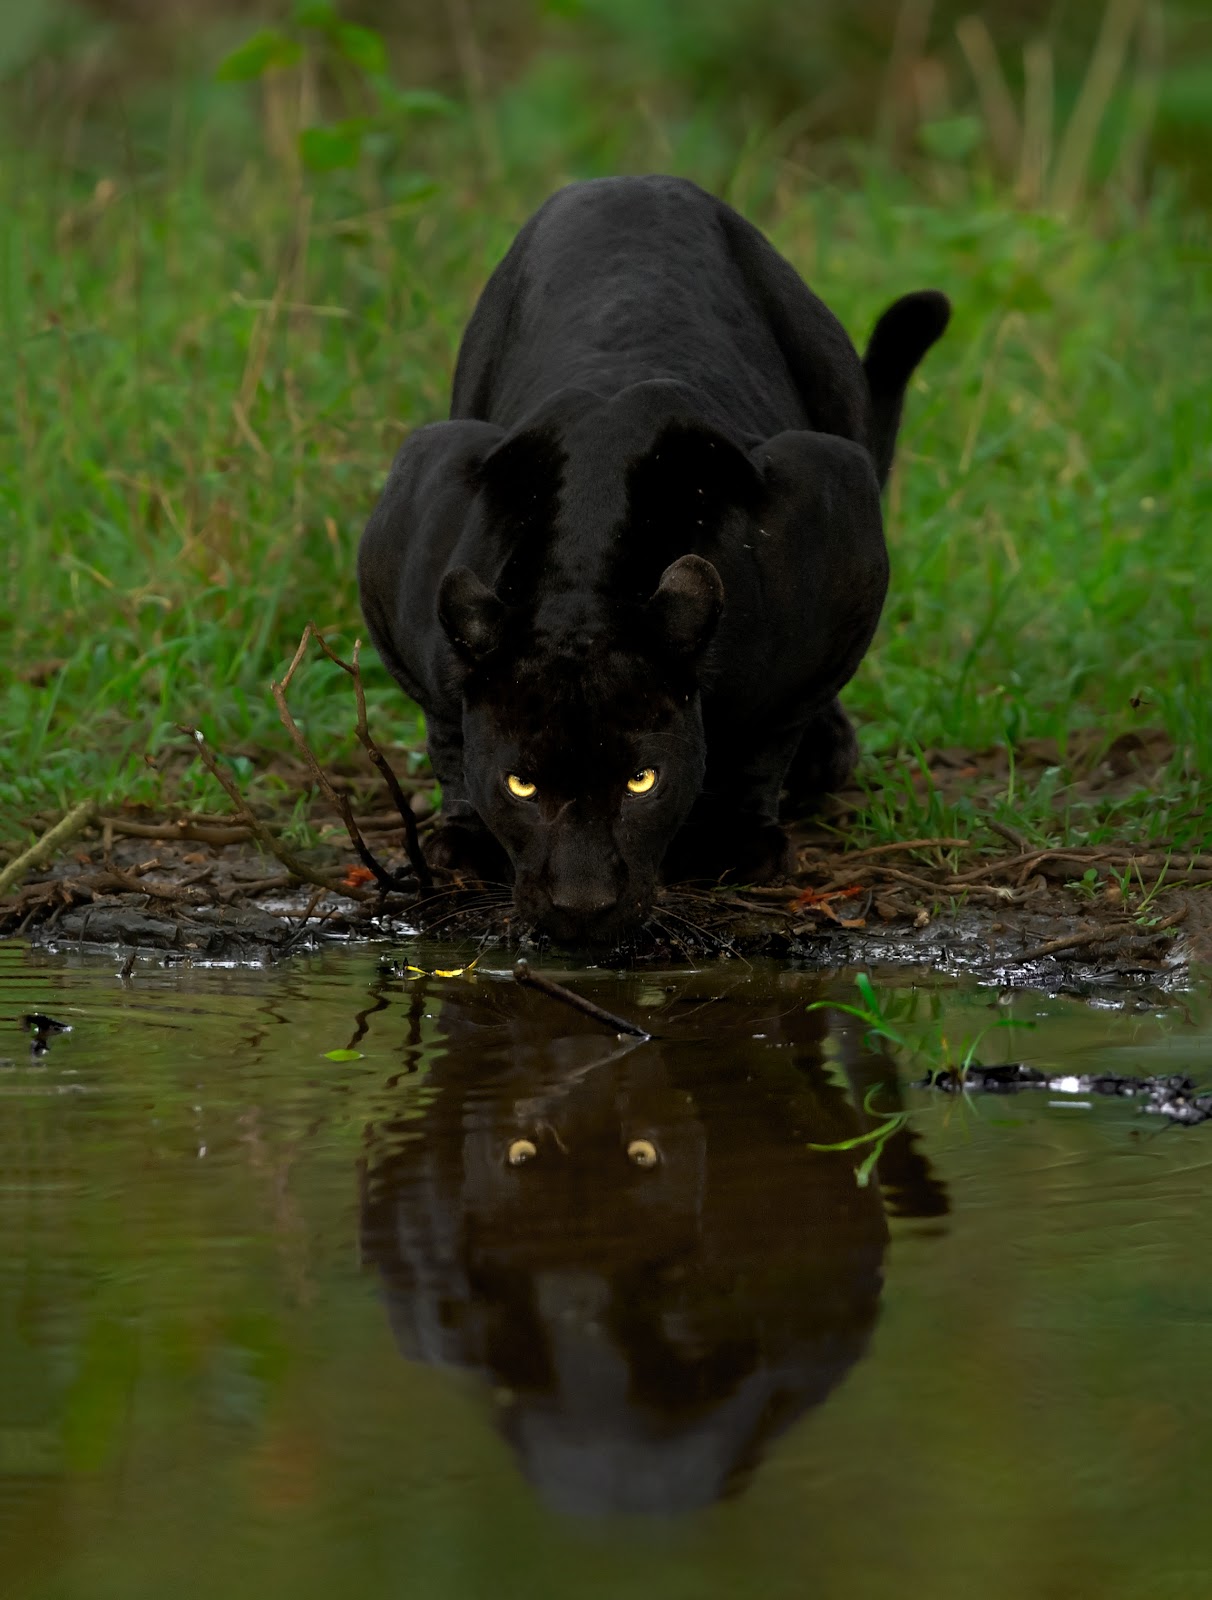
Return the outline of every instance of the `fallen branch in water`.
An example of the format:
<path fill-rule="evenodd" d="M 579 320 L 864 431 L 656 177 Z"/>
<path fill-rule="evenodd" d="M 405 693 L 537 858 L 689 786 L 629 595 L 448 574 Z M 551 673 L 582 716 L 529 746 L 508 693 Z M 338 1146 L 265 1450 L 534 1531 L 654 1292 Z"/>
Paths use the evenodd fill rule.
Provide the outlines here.
<path fill-rule="evenodd" d="M 521 958 L 514 966 L 514 979 L 521 985 L 533 988 L 551 998 L 556 999 L 587 1016 L 611 1028 L 614 1032 L 630 1035 L 643 1040 L 650 1040 L 653 1036 L 638 1025 L 617 1016 L 609 1012 L 558 983 L 531 970 L 527 961 Z"/>
<path fill-rule="evenodd" d="M 405 832 L 405 849 L 414 874 L 423 891 L 432 889 L 434 880 L 420 844 L 417 819 L 392 767 L 375 743 L 369 732 L 365 698 L 359 662 L 360 640 L 355 641 L 352 663 L 346 662 L 334 652 L 313 622 L 308 622 L 295 657 L 280 687 L 283 694 L 311 638 L 315 638 L 325 656 L 353 679 L 357 711 L 356 736 L 383 779 L 399 814 Z M 319 774 L 368 869 L 379 875 L 369 856 L 348 804 L 336 800 L 326 780 Z M 319 773 L 318 764 L 290 724 L 286 723 L 314 771 Z M 274 686 L 274 693 L 285 722 L 284 700 L 278 697 L 278 686 Z"/>
<path fill-rule="evenodd" d="M 363 901 L 368 897 L 363 889 L 346 885 L 341 879 L 321 872 L 301 860 L 269 830 L 253 812 L 236 785 L 222 769 L 201 731 L 193 727 L 178 725 L 180 731 L 194 741 L 197 754 L 210 773 L 225 791 L 257 841 L 298 879 L 354 900 Z"/>
<path fill-rule="evenodd" d="M 96 818 L 96 805 L 90 800 L 80 803 L 49 829 L 35 843 L 0 870 L 0 895 L 19 882 L 26 872 L 37 866 L 49 855 L 76 836 Z"/>

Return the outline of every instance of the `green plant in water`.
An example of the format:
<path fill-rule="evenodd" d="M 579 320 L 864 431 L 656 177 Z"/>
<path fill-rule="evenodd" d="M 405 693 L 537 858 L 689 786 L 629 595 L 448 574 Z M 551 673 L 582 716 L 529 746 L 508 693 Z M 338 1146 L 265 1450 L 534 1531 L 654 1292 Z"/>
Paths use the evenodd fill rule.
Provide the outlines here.
<path fill-rule="evenodd" d="M 993 1030 L 1011 1028 L 1034 1028 L 1035 1022 L 1025 1019 L 1001 1018 L 982 1029 L 955 1052 L 937 1020 L 932 1020 L 925 1035 L 919 1039 L 912 1038 L 890 1015 L 878 996 L 868 975 L 860 972 L 854 981 L 864 1004 L 854 1005 L 831 1001 L 815 1001 L 806 1009 L 839 1011 L 854 1017 L 865 1024 L 864 1045 L 869 1049 L 876 1049 L 880 1041 L 924 1062 L 932 1075 L 946 1074 L 963 1082 L 976 1060 L 977 1051 L 983 1039 Z"/>
<path fill-rule="evenodd" d="M 881 1119 L 876 1126 L 848 1139 L 826 1144 L 809 1143 L 808 1148 L 819 1152 L 844 1152 L 870 1144 L 872 1148 L 855 1171 L 856 1183 L 861 1189 L 867 1186 L 889 1138 L 907 1124 L 909 1114 L 903 1110 L 893 1113 L 876 1113 L 870 1103 L 879 1086 L 874 1086 L 864 1098 L 863 1109 L 869 1115 L 878 1115 Z"/>
<path fill-rule="evenodd" d="M 874 1048 L 876 1040 L 882 1039 L 900 1048 L 912 1050 L 916 1047 L 890 1021 L 882 1006 L 869 977 L 864 973 L 859 973 L 854 981 L 864 1004 L 857 1006 L 831 1001 L 820 1001 L 810 1004 L 807 1008 L 809 1012 L 820 1010 L 835 1010 L 853 1016 L 867 1025 L 864 1041 L 868 1048 Z"/>

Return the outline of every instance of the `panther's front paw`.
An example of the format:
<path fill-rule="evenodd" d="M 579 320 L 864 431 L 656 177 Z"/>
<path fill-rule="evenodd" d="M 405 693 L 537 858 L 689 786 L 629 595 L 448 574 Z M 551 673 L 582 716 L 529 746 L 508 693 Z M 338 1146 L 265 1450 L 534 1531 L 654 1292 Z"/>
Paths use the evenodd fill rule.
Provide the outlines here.
<path fill-rule="evenodd" d="M 453 822 L 440 822 L 425 843 L 425 856 L 430 865 L 457 875 L 477 878 L 484 882 L 510 884 L 513 880 L 513 870 L 503 846 L 479 823 Z"/>
<path fill-rule="evenodd" d="M 693 825 L 678 836 L 667 855 L 662 871 L 664 882 L 693 880 L 736 883 L 763 883 L 790 873 L 794 864 L 792 847 L 784 830 L 775 823 L 741 818 L 721 819 L 709 825 Z"/>
<path fill-rule="evenodd" d="M 740 832 L 727 851 L 730 861 L 723 878 L 724 882 L 759 884 L 788 875 L 794 868 L 794 853 L 787 835 L 778 824 L 765 823 Z"/>

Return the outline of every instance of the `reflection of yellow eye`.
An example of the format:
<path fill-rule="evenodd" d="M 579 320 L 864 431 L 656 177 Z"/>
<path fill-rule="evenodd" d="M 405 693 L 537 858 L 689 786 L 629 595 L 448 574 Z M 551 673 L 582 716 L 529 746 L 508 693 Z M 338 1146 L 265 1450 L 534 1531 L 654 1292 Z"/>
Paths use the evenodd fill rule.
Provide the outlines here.
<path fill-rule="evenodd" d="M 631 1140 L 627 1147 L 627 1155 L 629 1160 L 638 1167 L 648 1169 L 656 1166 L 659 1159 L 659 1154 L 655 1146 L 651 1141 L 644 1139 Z"/>
<path fill-rule="evenodd" d="M 530 1140 L 523 1137 L 514 1141 L 509 1145 L 507 1153 L 507 1161 L 512 1166 L 520 1166 L 533 1159 L 537 1154 L 537 1146 Z"/>
<path fill-rule="evenodd" d="M 507 789 L 516 798 L 525 800 L 532 798 L 536 792 L 536 785 L 525 781 L 515 774 L 507 774 L 506 779 Z"/>
<path fill-rule="evenodd" d="M 634 795 L 644 795 L 653 789 L 657 780 L 657 773 L 655 769 L 647 768 L 634 774 L 627 782 L 627 790 Z"/>

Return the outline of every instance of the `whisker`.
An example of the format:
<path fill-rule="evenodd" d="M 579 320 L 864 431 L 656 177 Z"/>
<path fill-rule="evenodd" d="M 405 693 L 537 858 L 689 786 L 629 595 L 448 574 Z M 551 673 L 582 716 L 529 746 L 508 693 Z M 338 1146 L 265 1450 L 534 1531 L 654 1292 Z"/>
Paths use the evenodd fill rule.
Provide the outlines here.
<path fill-rule="evenodd" d="M 649 918 L 649 922 L 654 924 L 662 930 L 670 942 L 680 951 L 693 971 L 700 970 L 695 963 L 693 954 L 681 938 L 658 917 L 654 915 Z"/>

